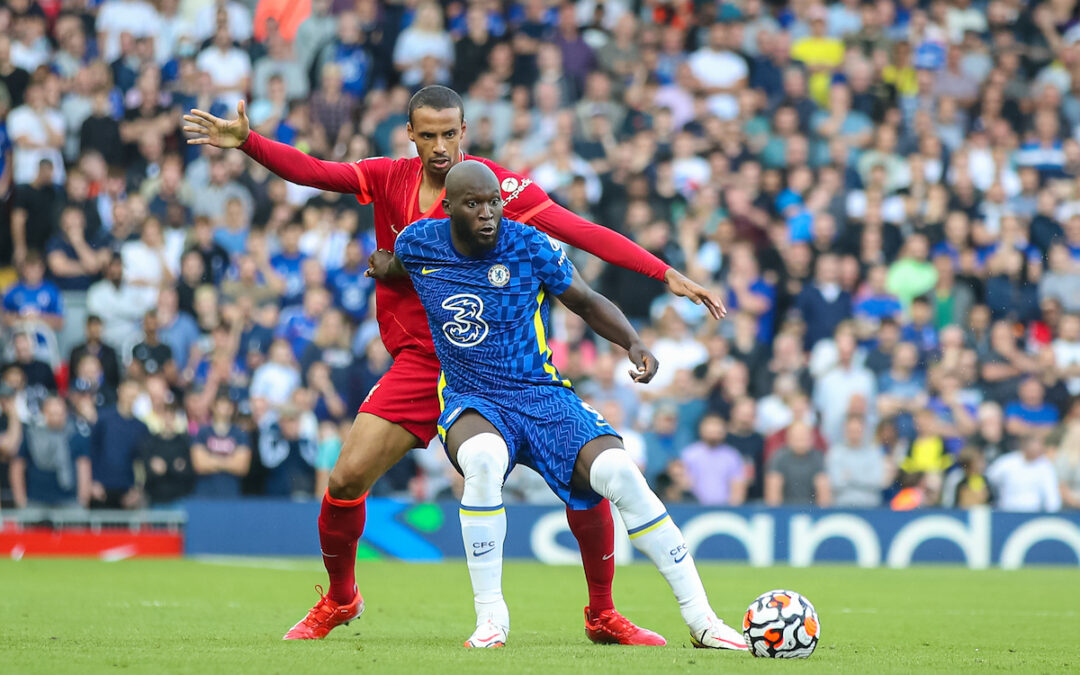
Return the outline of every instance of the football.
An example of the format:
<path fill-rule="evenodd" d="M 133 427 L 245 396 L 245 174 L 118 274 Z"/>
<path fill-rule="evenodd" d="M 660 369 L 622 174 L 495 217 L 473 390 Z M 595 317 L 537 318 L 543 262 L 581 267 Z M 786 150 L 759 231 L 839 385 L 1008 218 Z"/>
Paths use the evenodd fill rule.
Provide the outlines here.
<path fill-rule="evenodd" d="M 788 590 L 772 590 L 761 595 L 750 604 L 743 619 L 743 634 L 752 656 L 766 658 L 808 658 L 814 651 L 820 635 L 820 623 L 814 606 L 804 597 L 796 592 Z"/>

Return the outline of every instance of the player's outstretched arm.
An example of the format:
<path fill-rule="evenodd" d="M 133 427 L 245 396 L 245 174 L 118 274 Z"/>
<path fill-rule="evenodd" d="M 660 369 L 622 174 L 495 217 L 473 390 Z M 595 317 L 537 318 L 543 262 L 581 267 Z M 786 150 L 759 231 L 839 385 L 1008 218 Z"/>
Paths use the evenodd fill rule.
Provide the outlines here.
<path fill-rule="evenodd" d="M 244 102 L 240 101 L 237 106 L 237 119 L 225 120 L 204 111 L 194 109 L 188 114 L 183 116 L 185 133 L 194 134 L 187 142 L 193 145 L 211 145 L 222 149 L 239 148 L 259 163 L 278 176 L 290 182 L 323 190 L 351 194 L 364 193 L 358 167 L 350 163 L 323 161 L 310 156 L 288 145 L 267 139 L 250 129 Z"/>
<path fill-rule="evenodd" d="M 654 355 L 645 347 L 636 331 L 622 312 L 611 301 L 588 286 L 575 269 L 572 283 L 563 294 L 558 297 L 565 306 L 583 319 L 599 335 L 609 341 L 626 349 L 632 362 L 637 368 L 636 372 L 631 369 L 630 374 L 635 382 L 648 383 L 657 372 L 658 363 Z"/>
<path fill-rule="evenodd" d="M 529 224 L 574 247 L 588 252 L 610 263 L 665 282 L 672 293 L 681 297 L 687 297 L 696 304 L 704 304 L 715 319 L 720 319 L 726 315 L 727 310 L 719 295 L 704 288 L 621 234 L 609 228 L 591 222 L 556 204 L 551 204 L 528 219 Z"/>

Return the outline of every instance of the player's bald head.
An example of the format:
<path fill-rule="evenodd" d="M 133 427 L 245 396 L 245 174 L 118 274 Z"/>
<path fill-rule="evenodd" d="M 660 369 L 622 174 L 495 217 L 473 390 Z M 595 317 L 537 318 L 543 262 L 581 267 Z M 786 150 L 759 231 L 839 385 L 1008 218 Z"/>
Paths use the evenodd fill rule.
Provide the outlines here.
<path fill-rule="evenodd" d="M 475 160 L 465 160 L 454 165 L 447 174 L 445 181 L 446 197 L 450 202 L 455 203 L 465 194 L 475 194 L 494 191 L 498 193 L 498 180 L 494 172 L 487 165 Z"/>
<path fill-rule="evenodd" d="M 443 207 L 451 222 L 451 232 L 458 250 L 468 256 L 477 255 L 492 248 L 497 241 L 503 209 L 498 179 L 492 170 L 483 163 L 473 160 L 465 160 L 454 165 L 446 174 L 445 183 L 446 192 Z"/>

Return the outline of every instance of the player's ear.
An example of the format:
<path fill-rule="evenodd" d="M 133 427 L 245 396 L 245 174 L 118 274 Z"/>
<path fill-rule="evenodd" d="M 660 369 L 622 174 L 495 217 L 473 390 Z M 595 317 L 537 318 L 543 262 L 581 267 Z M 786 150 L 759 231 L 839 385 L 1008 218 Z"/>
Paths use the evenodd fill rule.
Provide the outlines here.
<path fill-rule="evenodd" d="M 415 142 L 413 128 L 411 124 L 411 120 L 406 122 L 406 127 L 407 135 L 410 141 Z"/>
<path fill-rule="evenodd" d="M 448 214 L 449 216 L 450 210 L 450 201 L 447 199 L 445 197 L 442 201 L 442 206 L 444 213 Z"/>

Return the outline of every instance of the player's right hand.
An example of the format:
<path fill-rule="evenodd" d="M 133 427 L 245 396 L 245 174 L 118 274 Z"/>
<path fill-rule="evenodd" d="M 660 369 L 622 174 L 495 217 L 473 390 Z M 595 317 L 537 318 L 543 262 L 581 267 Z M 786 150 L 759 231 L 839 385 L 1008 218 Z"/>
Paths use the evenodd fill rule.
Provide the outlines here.
<path fill-rule="evenodd" d="M 185 123 L 182 129 L 185 133 L 197 134 L 194 138 L 187 139 L 187 143 L 194 145 L 207 144 L 224 149 L 237 148 L 247 140 L 250 130 L 248 118 L 246 114 L 244 100 L 237 103 L 237 119 L 229 121 L 214 116 L 209 113 L 196 109 L 192 109 L 189 114 L 182 116 Z"/>
<path fill-rule="evenodd" d="M 632 363 L 636 366 L 636 370 L 630 370 L 629 373 L 634 382 L 644 384 L 652 380 L 658 369 L 658 362 L 655 356 L 646 348 L 641 343 L 631 345 L 628 355 Z"/>
<path fill-rule="evenodd" d="M 394 276 L 394 270 L 395 254 L 391 251 L 383 249 L 378 249 L 369 256 L 369 269 L 365 271 L 365 276 L 378 280 L 384 280 Z"/>

